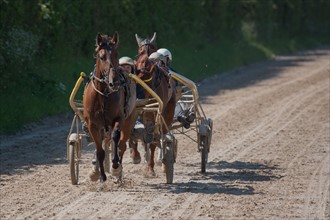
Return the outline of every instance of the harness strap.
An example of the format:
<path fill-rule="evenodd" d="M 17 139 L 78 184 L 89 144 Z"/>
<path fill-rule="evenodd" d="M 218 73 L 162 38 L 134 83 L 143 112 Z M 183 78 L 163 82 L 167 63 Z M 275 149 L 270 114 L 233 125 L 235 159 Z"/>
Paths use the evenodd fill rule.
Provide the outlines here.
<path fill-rule="evenodd" d="M 110 88 L 109 84 L 106 79 L 102 79 L 98 77 L 95 75 L 95 71 L 94 71 L 91 73 L 90 80 L 92 84 L 93 89 L 101 95 L 103 96 L 107 96 L 114 92 L 118 91 L 116 90 L 114 90 Z M 109 89 L 109 92 L 108 93 L 104 93 L 97 89 L 94 82 L 94 79 L 99 82 L 102 83 L 106 84 L 108 89 Z M 123 84 L 124 83 L 120 82 L 121 80 L 118 81 L 113 83 L 114 85 L 118 85 L 119 86 Z M 117 68 L 114 68 L 115 71 L 117 71 Z M 119 75 L 121 75 L 120 73 Z"/>
<path fill-rule="evenodd" d="M 107 96 L 105 94 L 100 91 L 95 87 L 94 80 L 92 79 L 91 81 L 93 89 L 101 95 L 103 96 Z"/>
<path fill-rule="evenodd" d="M 159 83 L 156 85 L 155 86 L 154 90 L 158 89 L 159 85 L 160 86 L 161 83 L 160 76 L 161 78 L 160 74 L 160 70 L 157 66 L 157 72 L 158 72 L 156 80 L 158 81 L 155 81 Z"/>

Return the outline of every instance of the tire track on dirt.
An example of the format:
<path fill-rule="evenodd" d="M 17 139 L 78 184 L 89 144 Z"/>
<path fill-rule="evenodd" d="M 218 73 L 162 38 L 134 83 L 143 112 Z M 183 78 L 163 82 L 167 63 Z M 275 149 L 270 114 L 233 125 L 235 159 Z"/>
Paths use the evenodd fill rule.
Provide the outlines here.
<path fill-rule="evenodd" d="M 26 200 L 37 201 L 43 201 L 40 203 L 37 202 L 33 204 L 33 209 L 29 208 L 27 201 L 25 201 L 25 208 L 23 208 L 24 212 L 20 218 L 34 218 L 36 217 L 41 218 L 45 218 L 54 217 L 59 209 L 62 209 L 67 204 L 83 195 L 85 193 L 79 192 L 77 188 L 72 186 L 68 186 L 64 181 L 57 181 L 53 178 L 49 178 L 45 183 L 44 181 L 42 185 L 36 184 L 37 192 L 31 195 Z M 35 184 L 33 180 L 26 180 L 28 185 Z M 15 190 L 20 193 L 20 198 L 25 198 L 20 189 Z M 65 175 L 58 175 L 58 178 L 64 179 L 68 177 Z M 50 194 L 55 196 L 49 196 Z M 39 179 L 38 177 L 34 179 Z"/>
<path fill-rule="evenodd" d="M 169 217 L 169 219 L 173 218 L 173 219 L 178 217 L 179 216 L 182 218 L 186 218 L 183 216 L 187 216 L 190 213 L 192 209 L 191 204 L 195 203 L 195 201 L 199 199 L 197 194 L 190 194 L 189 196 L 183 195 L 178 196 L 172 204 L 167 211 L 172 214 Z"/>
<path fill-rule="evenodd" d="M 288 115 L 281 121 L 286 121 L 291 115 L 289 114 L 295 111 L 295 107 L 300 105 L 301 99 L 310 97 L 315 93 L 324 89 L 326 85 L 325 84 L 322 88 L 318 88 L 315 86 L 309 87 L 301 91 L 293 90 L 289 96 L 287 90 L 283 89 L 283 84 L 280 89 L 278 88 L 271 89 L 271 90 L 259 95 L 258 97 L 253 97 L 257 100 L 265 100 L 264 97 L 268 97 L 275 93 L 279 90 L 282 91 L 275 95 L 280 97 L 278 102 L 273 101 L 272 106 L 281 106 L 281 109 L 272 108 L 271 106 L 262 114 L 266 116 L 261 116 L 261 120 L 257 118 L 258 123 L 253 123 L 249 128 L 245 129 L 244 133 L 240 135 L 239 139 L 234 141 L 227 145 L 225 149 L 221 152 L 222 158 L 225 156 L 229 159 L 234 157 L 236 153 L 240 151 L 243 148 L 238 146 L 244 146 L 245 148 L 243 149 L 245 152 L 249 150 L 249 145 L 247 144 L 244 145 L 244 142 L 250 142 L 252 137 L 256 134 L 264 132 L 270 125 L 272 126 L 276 125 L 278 120 L 285 114 Z M 301 79 L 296 79 L 287 83 L 287 86 L 289 86 L 289 90 L 292 90 L 293 88 L 292 84 L 299 84 Z M 321 79 L 319 79 L 319 84 L 322 84 L 324 79 L 326 76 L 323 71 L 319 72 L 315 72 L 319 75 L 321 75 Z M 283 95 L 281 95 L 282 92 L 287 95 L 285 98 L 281 99 Z M 240 104 L 243 105 L 250 105 L 247 101 Z M 209 157 L 210 160 L 213 161 L 213 153 Z M 252 118 L 256 116 L 256 114 L 253 114 L 249 117 Z M 304 78 L 311 78 L 314 76 L 307 75 L 309 76 Z M 237 107 L 238 109 L 242 109 L 244 107 Z M 228 151 L 231 155 L 227 155 Z M 317 91 L 314 91 L 316 87 Z M 275 113 L 273 109 L 276 109 Z M 304 97 L 307 95 L 309 97 Z M 259 103 L 259 101 L 254 102 Z M 272 128 L 269 129 L 273 130 Z"/>
<path fill-rule="evenodd" d="M 329 197 L 329 190 L 330 185 L 329 174 L 330 174 L 329 169 L 330 160 L 329 159 L 329 155 L 325 155 L 318 167 L 317 166 L 315 170 L 309 180 L 309 185 L 307 190 L 305 194 L 305 201 L 303 217 L 305 217 L 308 219 L 325 219 L 330 216 L 326 216 L 326 207 L 328 206 L 327 201 Z"/>
<path fill-rule="evenodd" d="M 310 204 L 304 202 L 303 198 L 307 198 L 311 195 L 315 194 L 315 192 L 307 190 L 309 184 L 313 184 L 316 188 L 318 184 L 324 184 L 324 181 L 310 183 L 308 174 L 303 175 L 303 173 L 313 172 L 313 166 L 319 166 L 318 160 L 316 160 L 315 147 L 313 144 L 319 144 L 320 138 L 326 136 L 325 131 L 329 130 L 329 125 L 319 126 L 320 123 L 325 124 L 320 117 L 326 108 L 324 105 L 328 100 L 328 96 L 317 96 L 316 94 L 314 101 L 305 107 L 302 112 L 299 112 L 300 117 L 296 117 L 288 123 L 287 130 L 293 130 L 296 126 L 301 127 L 308 128 L 305 132 L 309 133 L 315 131 L 316 137 L 308 136 L 304 139 L 304 133 L 301 134 L 301 139 L 298 144 L 300 147 L 297 155 L 297 149 L 290 147 L 296 144 L 298 137 L 294 138 L 277 136 L 273 140 L 280 139 L 285 143 L 278 146 L 271 144 L 264 151 L 260 150 L 258 154 L 245 155 L 246 158 L 250 157 L 253 160 L 254 159 L 262 158 L 267 161 L 274 161 L 273 163 L 281 164 L 280 166 L 284 173 L 279 174 L 284 178 L 279 182 L 275 181 L 270 183 L 266 190 L 267 194 L 272 194 L 277 192 L 278 188 L 282 188 L 284 190 L 282 194 L 283 196 L 276 195 L 276 198 L 280 198 L 281 203 L 276 203 L 272 206 L 276 210 L 283 210 L 287 209 L 294 210 L 295 215 L 291 216 L 297 218 L 311 218 L 308 216 L 304 215 L 304 207 L 297 209 L 296 204 L 300 203 L 310 207 Z M 316 204 L 323 204 L 320 206 L 328 206 L 325 201 L 319 202 Z M 314 110 L 314 111 L 314 117 L 310 117 L 310 110 Z M 307 155 L 315 155 L 313 161 Z M 273 154 L 268 155 L 264 152 L 271 152 L 273 148 Z M 327 142 L 325 140 L 321 146 L 325 147 Z M 301 195 L 296 197 L 291 197 L 292 194 Z M 325 173 L 320 174 L 324 179 Z M 280 184 L 285 184 L 286 186 L 281 187 Z M 319 216 L 315 214 L 314 218 L 318 218 Z M 321 199 L 321 194 L 316 196 Z M 329 151 L 325 152 L 329 157 Z M 281 219 L 286 217 L 279 215 Z M 308 163 L 308 169 L 305 168 Z M 315 106 L 319 109 L 315 110 Z M 324 155 L 324 151 L 320 156 Z M 320 210 L 325 212 L 325 209 Z M 280 158 L 285 158 L 284 160 Z M 298 182 L 298 184 L 293 183 Z"/>
<path fill-rule="evenodd" d="M 157 217 L 165 217 L 160 214 L 165 210 L 172 204 L 167 197 L 174 197 L 172 194 L 171 196 L 165 193 L 159 193 L 158 196 L 154 197 L 152 200 L 147 202 L 147 205 L 144 201 L 140 201 L 145 205 L 142 205 L 142 208 L 140 203 L 141 210 L 135 210 L 137 211 L 132 217 L 131 215 L 131 219 L 155 219 Z M 116 216 L 119 218 L 120 216 L 121 215 Z"/>
<path fill-rule="evenodd" d="M 320 100 L 316 98 L 325 90 L 329 87 L 326 85 L 322 87 L 317 87 L 318 89 L 314 91 L 314 87 L 308 90 L 306 88 L 303 96 L 297 96 L 296 99 L 299 99 L 299 102 L 294 102 L 294 104 L 288 107 L 284 106 L 282 111 L 274 117 L 269 120 L 266 119 L 264 123 L 265 126 L 259 129 L 259 131 L 255 131 L 255 133 L 258 133 L 259 139 L 255 142 L 250 137 L 249 143 L 245 144 L 246 148 L 245 148 L 236 155 L 234 157 L 232 160 L 238 160 L 243 157 L 248 153 L 252 155 L 258 152 L 258 149 L 264 146 L 268 142 L 287 127 L 298 119 L 311 108 L 310 105 L 314 105 L 326 101 L 325 99 Z M 267 127 L 270 123 L 272 127 Z M 293 117 L 293 112 L 295 114 Z M 302 110 L 298 109 L 302 108 Z"/>

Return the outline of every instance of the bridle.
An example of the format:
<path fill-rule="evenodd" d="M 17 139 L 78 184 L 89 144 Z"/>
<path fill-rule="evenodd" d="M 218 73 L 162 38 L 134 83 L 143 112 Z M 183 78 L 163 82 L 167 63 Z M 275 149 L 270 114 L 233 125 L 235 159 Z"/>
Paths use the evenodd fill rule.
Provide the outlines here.
<path fill-rule="evenodd" d="M 145 39 L 145 40 L 141 42 L 141 47 L 140 45 L 139 49 L 144 47 L 144 51 L 147 53 L 139 53 L 137 56 L 136 54 L 137 59 L 143 55 L 147 55 L 148 58 L 150 54 L 150 47 L 151 43 L 149 39 Z M 136 69 L 136 75 L 138 75 L 138 77 L 141 72 L 143 73 L 144 72 L 148 72 L 145 65 L 147 64 L 145 63 L 144 67 L 140 68 L 141 69 Z M 152 80 L 152 75 L 151 78 L 147 79 L 148 80 L 143 80 L 144 82 L 148 82 Z"/>
<path fill-rule="evenodd" d="M 94 89 L 98 93 L 103 96 L 107 96 L 114 92 L 118 91 L 121 85 L 119 78 L 115 81 L 110 77 L 110 73 L 114 72 L 116 77 L 118 74 L 118 67 L 114 66 L 111 60 L 111 47 L 106 43 L 102 43 L 99 47 L 97 51 L 98 52 L 96 58 L 100 60 L 101 64 L 102 63 L 106 62 L 106 59 L 98 53 L 102 50 L 105 50 L 107 58 L 108 56 L 109 58 L 109 67 L 107 70 L 103 70 L 101 73 L 101 77 L 96 76 L 95 74 L 96 70 L 93 71 L 91 77 L 91 82 Z M 106 88 L 104 92 L 101 92 L 95 85 L 94 80 L 95 80 L 100 83 L 106 85 Z"/>
<path fill-rule="evenodd" d="M 137 59 L 141 56 L 145 54 L 149 57 L 151 53 L 150 51 L 152 46 L 153 47 L 155 48 L 155 52 L 157 50 L 157 46 L 155 44 L 151 43 L 149 39 L 146 39 L 144 40 L 140 43 L 139 50 L 140 51 L 142 47 L 143 49 L 144 47 L 144 52 L 139 52 L 136 56 L 136 60 Z"/>
<path fill-rule="evenodd" d="M 136 75 L 143 81 L 147 84 L 154 90 L 155 90 L 159 87 L 160 83 L 160 69 L 158 68 L 156 68 L 157 72 L 157 75 L 154 80 L 154 76 L 152 72 L 151 71 L 152 68 L 150 67 L 149 71 L 146 66 L 148 64 L 152 65 L 153 64 L 148 58 L 145 63 L 144 61 L 144 67 L 140 68 L 141 69 L 136 68 Z M 149 72 L 150 77 L 146 79 L 142 79 L 143 75 L 148 74 Z"/>
<path fill-rule="evenodd" d="M 147 55 L 149 56 L 150 54 L 150 47 L 151 43 L 149 39 L 145 39 L 145 40 L 141 42 L 141 47 L 140 45 L 139 49 L 144 47 L 145 50 Z M 144 53 L 140 53 L 136 56 L 140 56 Z"/>

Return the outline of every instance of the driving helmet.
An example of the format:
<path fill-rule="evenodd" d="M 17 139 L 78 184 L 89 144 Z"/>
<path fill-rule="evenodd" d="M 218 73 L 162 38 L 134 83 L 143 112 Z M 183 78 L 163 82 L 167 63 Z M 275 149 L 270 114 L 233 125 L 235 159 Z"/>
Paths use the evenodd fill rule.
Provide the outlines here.
<path fill-rule="evenodd" d="M 162 54 L 163 56 L 168 58 L 171 63 L 172 61 L 172 54 L 171 53 L 168 49 L 164 48 L 160 48 L 162 49 L 158 49 L 157 52 Z"/>
<path fill-rule="evenodd" d="M 133 59 L 129 58 L 131 57 L 123 56 L 125 57 L 121 57 L 119 60 L 119 65 L 124 65 L 125 64 L 129 65 L 134 66 L 134 62 Z"/>
<path fill-rule="evenodd" d="M 164 63 L 165 64 L 166 63 L 166 59 L 162 54 L 158 52 L 156 52 L 152 53 L 149 57 L 149 59 L 153 60 L 158 59 Z"/>

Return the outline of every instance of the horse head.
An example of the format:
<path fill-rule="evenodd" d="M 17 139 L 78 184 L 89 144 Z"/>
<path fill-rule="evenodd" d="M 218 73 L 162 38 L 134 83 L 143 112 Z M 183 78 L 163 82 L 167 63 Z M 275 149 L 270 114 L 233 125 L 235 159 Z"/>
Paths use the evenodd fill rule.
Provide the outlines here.
<path fill-rule="evenodd" d="M 106 83 L 110 89 L 114 90 L 118 89 L 117 80 L 118 82 L 118 72 L 117 70 L 119 65 L 118 54 L 117 49 L 119 41 L 119 36 L 116 32 L 112 37 L 98 33 L 96 37 L 96 50 L 95 48 L 96 56 L 96 64 L 95 77 L 98 81 Z"/>
<path fill-rule="evenodd" d="M 151 83 L 157 67 L 156 63 L 155 63 L 149 59 L 147 55 L 146 54 L 139 57 L 141 58 L 136 62 L 135 74 L 142 80 L 150 86 L 152 87 L 150 83 Z"/>
<path fill-rule="evenodd" d="M 153 37 L 151 39 L 147 38 L 144 39 L 140 37 L 136 34 L 135 35 L 137 43 L 139 47 L 138 54 L 139 56 L 143 54 L 147 54 L 148 56 L 152 53 L 157 51 L 156 36 L 156 32 L 154 32 Z"/>

